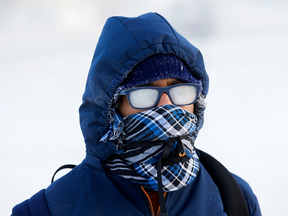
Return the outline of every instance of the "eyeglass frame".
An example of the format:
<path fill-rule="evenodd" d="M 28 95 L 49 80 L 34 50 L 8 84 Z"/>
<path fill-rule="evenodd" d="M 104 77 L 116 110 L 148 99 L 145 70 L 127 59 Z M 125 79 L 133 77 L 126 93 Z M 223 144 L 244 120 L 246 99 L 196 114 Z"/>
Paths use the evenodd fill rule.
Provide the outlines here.
<path fill-rule="evenodd" d="M 177 106 L 185 106 L 193 104 L 197 101 L 201 87 L 201 85 L 196 83 L 180 83 L 182 84 L 178 84 L 165 87 L 160 87 L 148 86 L 138 87 L 120 91 L 119 95 L 126 95 L 126 96 L 131 107 L 135 109 L 150 109 L 156 107 L 159 102 L 161 97 L 163 93 L 166 93 L 172 103 L 173 104 Z M 139 90 L 140 89 L 154 89 L 158 90 L 158 97 L 154 105 L 146 108 L 138 108 L 133 106 L 130 101 L 130 92 L 137 90 Z M 196 91 L 197 91 L 196 97 L 194 101 L 190 103 L 181 105 L 174 104 L 170 96 L 169 90 L 172 88 L 176 87 L 178 86 L 192 86 L 196 87 Z"/>

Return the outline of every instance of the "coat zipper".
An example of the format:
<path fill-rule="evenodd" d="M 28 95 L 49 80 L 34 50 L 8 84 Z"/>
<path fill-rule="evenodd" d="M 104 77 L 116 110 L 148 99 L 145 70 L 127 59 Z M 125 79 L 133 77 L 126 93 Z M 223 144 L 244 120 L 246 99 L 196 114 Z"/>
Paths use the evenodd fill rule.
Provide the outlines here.
<path fill-rule="evenodd" d="M 141 188 L 143 192 L 145 198 L 149 206 L 148 207 L 149 211 L 150 209 L 150 214 L 153 216 L 155 216 L 154 211 L 153 207 L 152 202 L 149 196 L 143 187 L 141 185 Z M 157 215 L 156 216 L 158 216 L 160 212 L 160 206 L 159 206 L 157 211 Z M 167 194 L 165 191 L 164 193 L 164 197 L 165 199 Z"/>
<path fill-rule="evenodd" d="M 148 203 L 149 206 L 148 207 L 149 211 L 150 209 L 150 214 L 153 216 L 155 216 L 153 207 L 152 202 L 150 198 L 144 188 L 141 186 L 141 188 L 143 192 L 145 198 L 147 202 L 145 203 Z"/>

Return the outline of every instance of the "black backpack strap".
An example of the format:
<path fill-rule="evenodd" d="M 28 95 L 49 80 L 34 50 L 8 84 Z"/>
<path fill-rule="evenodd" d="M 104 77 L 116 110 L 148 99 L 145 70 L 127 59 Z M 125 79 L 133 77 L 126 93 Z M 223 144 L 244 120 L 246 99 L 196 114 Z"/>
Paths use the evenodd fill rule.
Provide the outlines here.
<path fill-rule="evenodd" d="M 214 158 L 208 154 L 198 149 L 200 161 L 208 172 L 215 183 L 219 189 L 222 200 L 224 205 L 224 209 L 226 213 L 230 216 L 239 215 L 249 215 L 247 204 L 241 189 L 240 187 L 230 172 L 218 161 Z"/>
<path fill-rule="evenodd" d="M 46 203 L 44 193 L 45 190 L 43 189 L 41 190 L 30 198 L 15 206 L 12 211 L 12 216 L 40 216 L 38 215 L 44 216 L 48 216 L 50 215 Z"/>
<path fill-rule="evenodd" d="M 71 164 L 68 164 L 64 165 L 58 168 L 55 172 L 52 177 L 51 182 L 52 184 L 54 182 L 54 178 L 55 176 L 60 170 L 70 168 L 68 169 L 73 169 L 73 168 L 77 166 L 72 164 Z"/>

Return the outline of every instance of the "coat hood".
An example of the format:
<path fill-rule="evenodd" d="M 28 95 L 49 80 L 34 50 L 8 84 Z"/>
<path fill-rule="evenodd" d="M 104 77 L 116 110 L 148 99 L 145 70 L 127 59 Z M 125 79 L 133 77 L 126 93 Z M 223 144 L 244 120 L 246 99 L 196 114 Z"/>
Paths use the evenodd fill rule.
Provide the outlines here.
<path fill-rule="evenodd" d="M 116 146 L 113 142 L 109 141 L 105 143 L 99 141 L 104 134 L 109 130 L 111 107 L 115 91 L 122 83 L 129 73 L 138 63 L 155 54 L 172 54 L 183 60 L 194 77 L 202 82 L 202 94 L 206 97 L 209 85 L 209 79 L 205 69 L 203 59 L 200 51 L 196 48 L 182 36 L 160 15 L 156 13 L 148 13 L 137 17 L 132 18 L 124 17 L 112 17 L 107 20 L 99 39 L 92 61 L 87 80 L 86 87 L 83 97 L 83 102 L 79 109 L 80 115 L 80 123 L 86 146 L 86 159 L 93 160 L 103 160 L 116 151 Z"/>

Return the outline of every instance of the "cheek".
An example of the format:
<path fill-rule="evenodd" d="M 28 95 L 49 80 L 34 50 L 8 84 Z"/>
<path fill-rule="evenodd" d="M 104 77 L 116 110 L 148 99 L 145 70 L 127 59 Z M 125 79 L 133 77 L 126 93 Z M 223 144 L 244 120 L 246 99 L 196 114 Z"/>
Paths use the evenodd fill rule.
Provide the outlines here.
<path fill-rule="evenodd" d="M 192 105 L 182 106 L 180 107 L 192 113 L 194 113 L 194 104 L 190 104 Z"/>
<path fill-rule="evenodd" d="M 121 96 L 120 100 L 120 105 L 118 111 L 121 116 L 124 117 L 140 112 L 146 110 L 144 109 L 135 109 L 131 107 L 126 96 Z"/>

